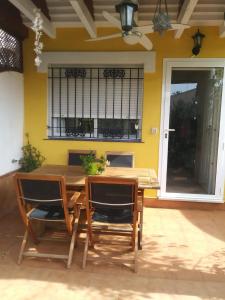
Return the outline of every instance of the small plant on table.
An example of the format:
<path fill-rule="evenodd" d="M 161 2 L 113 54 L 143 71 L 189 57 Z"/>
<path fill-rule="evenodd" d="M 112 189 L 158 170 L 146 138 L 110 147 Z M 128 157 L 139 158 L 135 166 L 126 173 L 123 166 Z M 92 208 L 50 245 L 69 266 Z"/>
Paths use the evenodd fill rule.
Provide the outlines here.
<path fill-rule="evenodd" d="M 94 153 L 91 152 L 89 155 L 83 156 L 81 154 L 80 158 L 82 162 L 82 165 L 84 169 L 86 174 L 89 175 L 96 175 L 100 174 L 105 170 L 106 164 L 106 160 L 102 155 L 99 159 L 95 157 Z"/>

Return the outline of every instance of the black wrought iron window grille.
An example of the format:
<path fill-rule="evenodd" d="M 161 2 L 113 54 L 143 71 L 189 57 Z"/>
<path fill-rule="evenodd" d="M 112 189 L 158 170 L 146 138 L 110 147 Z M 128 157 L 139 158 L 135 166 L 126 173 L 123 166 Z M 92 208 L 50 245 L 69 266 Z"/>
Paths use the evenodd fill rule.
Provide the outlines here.
<path fill-rule="evenodd" d="M 96 140 L 129 141 L 141 141 L 142 123 L 143 87 L 143 80 L 144 72 L 142 66 L 126 67 L 128 66 L 108 67 L 82 67 L 52 66 L 49 68 L 48 83 L 49 96 L 48 105 L 48 138 L 57 139 L 75 139 Z"/>
<path fill-rule="evenodd" d="M 0 72 L 7 71 L 14 71 L 21 72 L 23 71 L 22 50 L 22 42 L 15 37 L 0 28 Z"/>

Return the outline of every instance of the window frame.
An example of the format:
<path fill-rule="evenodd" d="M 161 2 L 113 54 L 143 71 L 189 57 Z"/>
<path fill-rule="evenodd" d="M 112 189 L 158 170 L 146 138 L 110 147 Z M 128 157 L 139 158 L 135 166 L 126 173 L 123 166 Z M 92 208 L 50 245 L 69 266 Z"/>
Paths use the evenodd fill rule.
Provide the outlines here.
<path fill-rule="evenodd" d="M 49 92 L 50 83 L 49 80 L 49 72 L 48 75 L 48 80 L 47 87 L 48 91 L 47 100 L 47 140 L 63 140 L 86 141 L 94 141 L 117 142 L 127 142 L 138 143 L 142 142 L 142 133 L 143 115 L 144 93 L 144 66 L 139 64 L 130 66 L 128 65 L 84 65 L 65 65 L 63 64 L 57 65 L 49 65 L 49 69 L 55 68 L 66 68 L 71 69 L 75 68 L 92 69 L 123 69 L 121 68 L 128 69 L 135 69 L 142 70 L 142 76 L 138 77 L 137 90 L 139 90 L 139 85 L 141 80 L 141 92 L 138 96 L 137 105 L 139 105 L 138 101 L 140 102 L 141 110 L 140 118 L 139 116 L 135 121 L 138 120 L 137 129 L 138 134 L 127 135 L 128 137 L 119 138 L 111 137 L 104 137 L 103 134 L 98 132 L 99 128 L 96 124 L 103 118 L 99 116 L 95 118 L 96 117 L 91 117 L 94 121 L 94 130 L 95 138 L 88 133 L 86 133 L 84 137 L 77 135 L 79 136 L 58 136 L 50 135 L 48 131 L 52 130 L 50 125 L 49 104 L 50 99 Z M 51 113 L 51 119 L 58 118 L 60 123 L 60 118 L 61 118 L 61 125 L 64 118 L 64 122 L 68 117 L 54 117 Z M 133 118 L 125 119 L 121 117 L 119 120 L 127 120 L 131 125 L 134 120 Z M 119 118 L 109 118 L 109 117 L 105 120 L 113 120 L 113 119 L 117 120 Z M 128 131 L 133 131 L 131 127 Z M 83 118 L 77 117 L 78 120 Z M 84 119 L 89 119 L 85 117 Z M 97 134 L 95 133 L 97 129 Z"/>

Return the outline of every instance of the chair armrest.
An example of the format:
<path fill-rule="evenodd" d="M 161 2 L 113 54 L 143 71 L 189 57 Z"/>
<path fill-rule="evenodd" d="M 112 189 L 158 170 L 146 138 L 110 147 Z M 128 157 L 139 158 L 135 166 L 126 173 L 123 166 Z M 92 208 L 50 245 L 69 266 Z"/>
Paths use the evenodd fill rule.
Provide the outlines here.
<path fill-rule="evenodd" d="M 79 192 L 74 192 L 72 196 L 72 197 L 69 198 L 68 201 L 67 207 L 70 208 L 74 208 L 75 204 L 76 206 L 77 201 L 80 196 L 81 193 Z"/>
<path fill-rule="evenodd" d="M 81 206 L 81 210 L 83 208 L 85 208 L 85 193 L 81 192 L 74 192 L 73 196 L 72 196 L 68 202 L 68 208 L 73 208 L 77 205 L 79 204 Z"/>

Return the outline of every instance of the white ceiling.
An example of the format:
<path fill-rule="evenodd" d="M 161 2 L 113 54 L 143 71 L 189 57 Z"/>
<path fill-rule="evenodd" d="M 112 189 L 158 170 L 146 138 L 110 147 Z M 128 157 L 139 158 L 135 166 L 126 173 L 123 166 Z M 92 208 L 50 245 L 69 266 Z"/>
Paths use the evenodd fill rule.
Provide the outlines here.
<path fill-rule="evenodd" d="M 199 0 L 192 14 L 188 24 L 193 25 L 198 25 L 221 26 L 224 21 L 225 4 L 225 0 Z M 68 0 L 47 0 L 47 2 L 51 19 L 55 27 L 78 27 L 83 26 L 80 20 L 72 6 Z M 115 11 L 115 4 L 121 1 L 115 0 L 93 0 L 94 6 L 94 11 L 95 23 L 97 27 L 102 27 L 111 26 L 104 18 L 101 11 L 105 10 L 117 16 L 119 15 Z M 156 6 L 157 0 L 139 0 L 139 5 L 138 16 L 139 24 L 149 24 L 153 18 Z M 168 6 L 169 14 L 173 22 L 176 22 L 178 16 L 179 6 L 179 0 L 167 0 Z"/>
<path fill-rule="evenodd" d="M 51 37 L 55 38 L 55 28 L 60 27 L 85 27 L 91 37 L 96 38 L 97 34 L 96 27 L 112 27 L 112 24 L 107 21 L 103 16 L 103 11 L 107 11 L 119 19 L 119 14 L 115 12 L 115 5 L 121 2 L 121 0 L 93 0 L 94 16 L 94 20 L 92 17 L 83 0 L 46 0 L 48 7 L 51 20 L 49 20 L 41 13 L 43 21 L 43 31 Z M 172 23 L 177 23 L 186 24 L 192 26 L 219 26 L 219 35 L 221 38 L 225 38 L 225 0 L 167 0 L 169 16 L 170 16 Z M 134 1 L 138 1 L 139 7 L 137 14 L 136 12 L 135 20 L 138 25 L 147 25 L 152 23 L 156 7 L 158 0 L 132 0 Z M 8 0 L 20 10 L 23 17 L 24 24 L 30 27 L 35 16 L 35 6 L 31 0 Z M 174 37 L 177 39 L 181 37 L 184 29 L 176 29 Z"/>

